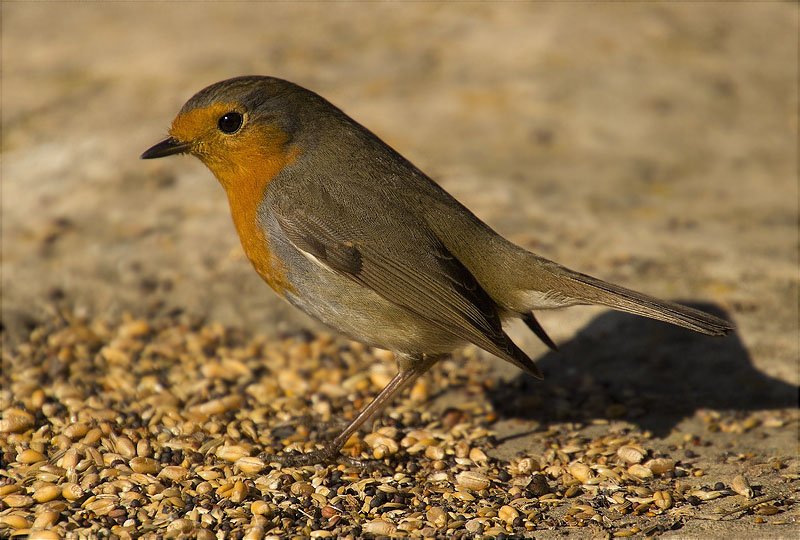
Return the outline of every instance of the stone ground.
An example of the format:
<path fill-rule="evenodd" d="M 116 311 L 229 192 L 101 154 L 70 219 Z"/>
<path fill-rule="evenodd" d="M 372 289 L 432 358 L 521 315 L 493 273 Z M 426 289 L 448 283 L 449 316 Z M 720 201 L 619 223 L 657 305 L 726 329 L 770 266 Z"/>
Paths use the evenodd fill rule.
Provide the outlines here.
<path fill-rule="evenodd" d="M 313 4 L 4 3 L 2 7 L 2 313 L 4 347 L 13 347 L 56 303 L 80 314 L 113 318 L 127 312 L 146 319 L 177 311 L 268 336 L 318 325 L 276 298 L 250 268 L 239 246 L 221 188 L 197 160 L 186 158 L 142 162 L 138 154 L 161 139 L 182 102 L 208 83 L 242 74 L 269 74 L 295 81 L 320 93 L 381 136 L 506 237 L 566 266 L 660 296 L 698 305 L 731 319 L 738 329 L 731 337 L 714 340 L 591 307 L 544 313 L 538 318 L 563 351 L 552 355 L 520 326 L 510 329 L 514 338 L 543 367 L 545 383 L 533 383 L 495 360 L 494 377 L 534 400 L 520 404 L 500 392 L 491 396 L 499 413 L 497 457 L 541 449 L 537 431 L 543 424 L 577 421 L 556 398 L 579 390 L 588 377 L 614 395 L 642 397 L 642 407 L 624 417 L 662 443 L 698 435 L 711 444 L 702 448 L 717 478 L 726 481 L 744 470 L 718 457 L 731 448 L 751 449 L 760 463 L 792 462 L 797 477 L 798 422 L 731 433 L 710 428 L 709 414 L 774 412 L 798 407 L 798 362 L 797 5 L 787 2 L 653 4 Z M 782 524 L 757 523 L 752 513 L 727 521 L 688 520 L 675 536 L 797 537 L 797 504 L 787 506 Z M 778 470 L 759 479 L 766 486 L 780 482 Z M 451 391 L 430 406 L 460 399 Z M 596 419 L 610 420 L 602 409 Z"/>

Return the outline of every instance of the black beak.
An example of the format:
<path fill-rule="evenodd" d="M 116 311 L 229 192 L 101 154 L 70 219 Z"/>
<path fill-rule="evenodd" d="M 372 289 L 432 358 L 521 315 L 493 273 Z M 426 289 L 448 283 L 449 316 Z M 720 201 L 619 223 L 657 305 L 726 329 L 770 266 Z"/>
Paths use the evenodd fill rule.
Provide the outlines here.
<path fill-rule="evenodd" d="M 141 159 L 150 159 L 159 158 L 182 153 L 188 152 L 190 148 L 190 143 L 183 142 L 171 137 L 160 142 L 147 150 L 141 155 Z"/>

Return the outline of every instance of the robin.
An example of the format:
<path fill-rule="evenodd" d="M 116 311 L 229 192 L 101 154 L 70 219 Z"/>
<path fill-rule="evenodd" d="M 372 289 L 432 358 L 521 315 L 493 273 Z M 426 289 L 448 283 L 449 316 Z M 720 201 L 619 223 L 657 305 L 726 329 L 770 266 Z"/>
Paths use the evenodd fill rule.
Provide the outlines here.
<path fill-rule="evenodd" d="M 326 462 L 336 458 L 346 441 L 363 423 L 436 362 L 469 342 L 541 379 L 540 368 L 503 332 L 503 322 L 518 317 L 552 350 L 557 348 L 533 315 L 533 311 L 583 304 L 595 304 L 663 321 L 716 337 L 732 330 L 730 323 L 701 311 L 639 293 L 566 268 L 505 240 L 400 154 L 321 96 L 290 82 L 273 77 L 245 76 L 218 82 L 198 92 L 180 109 L 167 138 L 142 154 L 143 160 L 187 153 L 197 156 L 215 175 L 227 194 L 233 219 L 244 250 L 256 271 L 277 294 L 308 314 L 356 340 L 395 353 L 398 373 L 371 403 L 331 442 L 318 451 L 292 456 L 269 456 L 290 465 Z"/>

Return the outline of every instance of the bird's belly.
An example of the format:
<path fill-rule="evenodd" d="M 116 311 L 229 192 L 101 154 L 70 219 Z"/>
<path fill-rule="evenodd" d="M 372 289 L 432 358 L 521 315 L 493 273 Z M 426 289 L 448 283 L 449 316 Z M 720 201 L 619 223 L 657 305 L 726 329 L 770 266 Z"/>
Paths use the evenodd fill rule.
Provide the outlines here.
<path fill-rule="evenodd" d="M 464 344 L 463 340 L 438 327 L 422 317 L 401 306 L 389 301 L 344 275 L 330 269 L 320 262 L 303 254 L 287 241 L 276 241 L 273 245 L 285 268 L 286 277 L 292 287 L 284 291 L 285 298 L 293 305 L 316 319 L 356 340 L 369 345 L 411 355 L 448 353 Z"/>

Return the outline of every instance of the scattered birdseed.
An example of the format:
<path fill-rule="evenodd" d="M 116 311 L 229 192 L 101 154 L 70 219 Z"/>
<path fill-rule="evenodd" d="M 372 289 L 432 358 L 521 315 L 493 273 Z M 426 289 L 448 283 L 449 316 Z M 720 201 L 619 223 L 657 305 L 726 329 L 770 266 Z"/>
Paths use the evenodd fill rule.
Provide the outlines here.
<path fill-rule="evenodd" d="M 649 434 L 621 421 L 590 422 L 592 437 L 578 423 L 550 423 L 542 430 L 540 450 L 503 460 L 493 457 L 495 410 L 485 391 L 494 384 L 487 365 L 471 349 L 439 364 L 376 421 L 371 433 L 353 435 L 344 452 L 365 465 L 349 462 L 292 468 L 264 460 L 261 455 L 315 449 L 378 393 L 394 372 L 391 355 L 324 334 L 301 333 L 277 339 L 244 336 L 243 332 L 178 316 L 150 321 L 126 317 L 118 323 L 61 313 L 31 330 L 28 341 L 3 352 L 0 380 L 0 537 L 78 540 L 87 537 L 155 540 L 159 538 L 347 538 L 400 536 L 466 538 L 480 534 L 486 537 L 533 537 L 540 530 L 590 527 L 595 536 L 623 537 L 680 528 L 685 520 L 714 513 L 713 504 L 731 501 L 720 516 L 760 518 L 778 515 L 775 525 L 796 523 L 796 498 L 780 494 L 747 502 L 757 493 L 741 474 L 728 482 L 704 482 L 699 455 L 701 435 L 691 435 L 669 452 L 654 447 Z M 735 434 L 760 429 L 796 428 L 798 414 L 784 411 L 743 417 L 705 412 L 704 423 Z M 798 462 L 792 456 L 772 456 L 757 464 L 783 476 L 783 494 L 800 489 Z M 428 401 L 440 387 L 463 391 L 463 400 L 440 412 Z M 730 458 L 745 467 L 756 456 L 731 453 Z M 553 389 L 551 394 L 569 405 L 570 392 Z M 618 406 L 612 416 L 624 415 L 626 406 Z"/>

